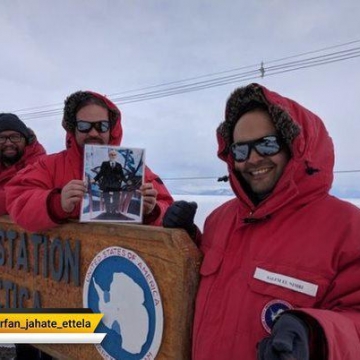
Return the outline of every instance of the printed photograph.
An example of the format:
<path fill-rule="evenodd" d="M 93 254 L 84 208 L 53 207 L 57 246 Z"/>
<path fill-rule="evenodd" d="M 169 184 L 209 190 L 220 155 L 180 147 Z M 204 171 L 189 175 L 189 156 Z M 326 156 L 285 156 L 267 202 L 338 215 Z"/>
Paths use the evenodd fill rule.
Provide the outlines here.
<path fill-rule="evenodd" d="M 142 223 L 142 197 L 139 189 L 143 182 L 144 172 L 144 157 L 145 153 L 144 149 L 119 147 L 100 145 L 85 145 L 84 162 L 84 173 L 83 178 L 88 188 L 88 190 L 83 199 L 82 204 L 80 222 L 127 222 Z"/>

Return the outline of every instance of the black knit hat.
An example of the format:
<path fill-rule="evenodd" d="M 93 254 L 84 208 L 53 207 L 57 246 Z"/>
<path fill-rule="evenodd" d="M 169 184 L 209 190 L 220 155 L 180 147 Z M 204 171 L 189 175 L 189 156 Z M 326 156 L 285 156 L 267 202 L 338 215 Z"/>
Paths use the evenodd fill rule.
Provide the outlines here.
<path fill-rule="evenodd" d="M 225 112 L 225 120 L 218 127 L 217 131 L 225 140 L 227 147 L 226 152 L 233 141 L 233 130 L 239 118 L 247 112 L 257 108 L 266 110 L 269 114 L 276 130 L 290 149 L 293 140 L 300 132 L 300 127 L 293 121 L 288 113 L 278 106 L 268 102 L 261 88 L 258 84 L 250 84 L 250 85 L 236 89 L 227 100 Z"/>
<path fill-rule="evenodd" d="M 1 113 L 0 116 L 0 132 L 10 130 L 15 131 L 22 134 L 25 138 L 28 144 L 32 136 L 32 133 L 28 127 L 19 119 L 19 117 L 14 114 L 10 113 Z"/>

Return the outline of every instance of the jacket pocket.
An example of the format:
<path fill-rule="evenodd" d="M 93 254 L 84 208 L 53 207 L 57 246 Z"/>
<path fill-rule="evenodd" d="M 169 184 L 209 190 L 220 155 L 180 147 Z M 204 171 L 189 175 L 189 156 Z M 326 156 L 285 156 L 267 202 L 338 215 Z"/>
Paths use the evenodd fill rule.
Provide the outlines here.
<path fill-rule="evenodd" d="M 281 299 L 287 301 L 295 307 L 316 307 L 321 301 L 329 287 L 330 280 L 322 276 L 317 273 L 287 265 L 260 262 L 262 263 L 253 262 L 252 269 L 249 274 L 248 283 L 250 290 L 256 293 L 268 296 L 275 299 Z"/>
<path fill-rule="evenodd" d="M 200 274 L 203 276 L 209 276 L 218 272 L 222 263 L 224 254 L 223 253 L 223 252 L 213 248 L 210 248 L 205 254 L 200 270 Z"/>

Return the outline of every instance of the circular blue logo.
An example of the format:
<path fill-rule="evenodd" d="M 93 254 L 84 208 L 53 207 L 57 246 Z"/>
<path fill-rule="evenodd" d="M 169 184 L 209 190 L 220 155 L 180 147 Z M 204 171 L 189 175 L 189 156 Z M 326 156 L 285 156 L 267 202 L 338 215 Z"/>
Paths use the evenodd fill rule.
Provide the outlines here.
<path fill-rule="evenodd" d="M 289 303 L 283 300 L 276 299 L 269 302 L 265 305 L 262 311 L 261 316 L 261 321 L 264 328 L 268 333 L 271 333 L 271 330 L 274 323 L 277 318 L 283 311 L 288 310 L 293 308 L 293 306 Z"/>
<path fill-rule="evenodd" d="M 101 344 L 96 346 L 101 355 L 106 359 L 127 360 L 154 359 L 157 353 L 161 343 L 163 328 L 163 310 L 159 290 L 152 273 L 142 258 L 132 251 L 121 247 L 109 247 L 97 254 L 91 263 L 86 274 L 83 292 L 83 299 L 84 307 L 92 309 L 96 313 L 105 314 L 95 332 L 107 333 Z"/>

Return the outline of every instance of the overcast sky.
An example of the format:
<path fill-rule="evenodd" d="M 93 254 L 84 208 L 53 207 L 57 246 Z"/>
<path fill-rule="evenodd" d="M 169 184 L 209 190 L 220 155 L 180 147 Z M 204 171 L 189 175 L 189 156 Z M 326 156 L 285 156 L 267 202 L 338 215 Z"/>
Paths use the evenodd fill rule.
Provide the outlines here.
<path fill-rule="evenodd" d="M 172 191 L 219 187 L 216 178 L 226 173 L 225 165 L 216 157 L 217 145 L 214 131 L 222 120 L 226 99 L 235 88 L 253 82 L 258 82 L 281 94 L 294 99 L 319 115 L 324 121 L 334 141 L 336 149 L 336 171 L 360 170 L 360 125 L 359 116 L 360 59 L 356 53 L 360 48 L 360 4 L 358 0 L 327 1 L 317 0 L 146 0 L 31 0 L 27 1 L 1 0 L 0 5 L 0 81 L 1 111 L 15 112 L 32 128 L 49 153 L 60 151 L 64 148 L 65 131 L 60 126 L 63 101 L 71 93 L 78 90 L 92 90 L 108 95 L 110 99 L 174 88 L 177 94 L 180 86 L 195 84 L 204 85 L 205 89 L 143 101 L 117 103 L 122 112 L 124 133 L 123 146 L 145 148 L 147 163 L 151 169 L 165 179 L 203 177 L 209 180 L 165 180 Z M 277 65 L 283 70 L 287 63 L 318 56 L 323 60 L 325 55 L 340 52 L 339 56 L 348 56 L 352 50 L 354 58 L 294 71 L 294 66 L 274 74 L 266 68 Z M 359 173 L 336 173 L 335 192 L 356 191 L 360 178 Z M 247 72 L 252 75 L 217 87 L 205 82 L 211 80 L 230 82 L 230 76 Z M 259 69 L 263 61 L 266 75 L 261 79 Z M 53 115 L 33 114 L 39 111 L 52 111 Z"/>

